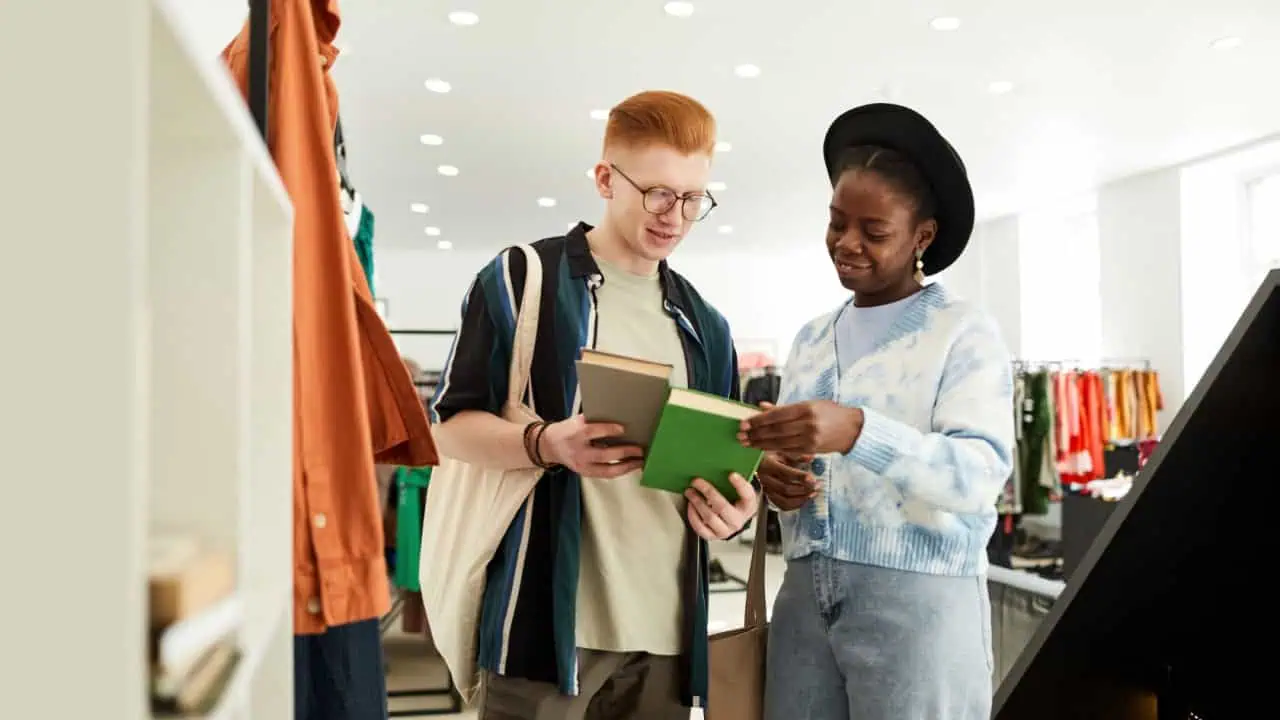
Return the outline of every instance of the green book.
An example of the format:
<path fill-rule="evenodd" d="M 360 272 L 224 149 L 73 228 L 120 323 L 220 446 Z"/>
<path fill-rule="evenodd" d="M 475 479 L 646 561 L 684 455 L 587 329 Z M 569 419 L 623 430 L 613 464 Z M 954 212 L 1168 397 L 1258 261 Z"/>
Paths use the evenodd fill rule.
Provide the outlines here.
<path fill-rule="evenodd" d="M 750 481 L 763 456 L 763 451 L 742 447 L 737 438 L 740 422 L 760 412 L 758 408 L 714 395 L 680 388 L 672 388 L 663 410 L 646 459 L 641 482 L 645 487 L 683 494 L 695 478 L 701 477 L 715 487 L 731 502 L 738 501 L 738 494 L 729 480 L 729 475 L 735 471 Z"/>

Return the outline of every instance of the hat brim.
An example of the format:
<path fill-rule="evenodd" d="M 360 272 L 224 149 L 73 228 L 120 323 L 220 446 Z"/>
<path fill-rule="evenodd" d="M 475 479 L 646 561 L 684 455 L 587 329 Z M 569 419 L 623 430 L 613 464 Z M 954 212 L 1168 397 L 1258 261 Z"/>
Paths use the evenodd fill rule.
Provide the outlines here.
<path fill-rule="evenodd" d="M 824 139 L 823 152 L 828 175 L 833 187 L 838 180 L 840 158 L 847 149 L 856 146 L 873 145 L 895 150 L 905 155 L 915 163 L 932 187 L 937 205 L 935 216 L 938 226 L 937 236 L 922 257 L 924 273 L 933 275 L 945 270 L 959 258 L 968 244 L 975 223 L 975 206 L 973 192 L 963 162 L 952 146 L 926 118 L 909 108 L 889 103 L 879 103 L 858 107 L 845 112 L 832 123 Z"/>

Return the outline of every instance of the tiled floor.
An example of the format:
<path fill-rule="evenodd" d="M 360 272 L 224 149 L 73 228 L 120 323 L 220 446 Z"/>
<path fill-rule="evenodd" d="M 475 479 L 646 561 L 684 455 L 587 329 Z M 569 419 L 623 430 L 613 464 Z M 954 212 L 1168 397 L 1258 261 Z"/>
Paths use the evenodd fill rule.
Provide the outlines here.
<path fill-rule="evenodd" d="M 388 665 L 387 683 L 390 691 L 442 686 L 446 679 L 442 664 L 425 656 L 420 638 L 401 636 L 393 630 L 386 638 Z M 716 592 L 711 595 L 709 610 L 709 631 L 716 632 L 742 626 L 745 607 L 745 592 Z M 713 557 L 719 559 L 729 573 L 746 578 L 749 569 L 750 547 L 735 542 L 717 544 L 712 548 Z M 781 556 L 769 555 L 766 566 L 766 599 L 770 607 L 781 583 L 784 564 Z M 392 697 L 389 704 L 392 710 L 422 709 L 443 707 L 447 702 L 445 698 L 415 697 Z M 476 716 L 473 710 L 459 714 L 406 716 L 417 718 L 445 718 L 474 720 Z M 701 713 L 695 710 L 691 720 L 701 717 Z"/>

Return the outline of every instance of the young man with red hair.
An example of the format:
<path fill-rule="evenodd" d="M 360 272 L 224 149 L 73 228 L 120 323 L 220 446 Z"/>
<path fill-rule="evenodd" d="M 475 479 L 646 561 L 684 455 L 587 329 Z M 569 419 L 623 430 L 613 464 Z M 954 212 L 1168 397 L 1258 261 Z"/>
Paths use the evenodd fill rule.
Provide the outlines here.
<path fill-rule="evenodd" d="M 489 566 L 480 626 L 479 663 L 484 672 L 481 720 L 688 719 L 689 707 L 704 705 L 707 691 L 707 539 L 725 539 L 737 533 L 754 512 L 757 495 L 744 478 L 732 478 L 742 498 L 734 505 L 702 480 L 683 497 L 640 487 L 641 449 L 602 445 L 596 441 L 622 432 L 618 426 L 586 422 L 580 413 L 575 361 L 583 346 L 673 364 L 672 383 L 736 399 L 739 392 L 736 355 L 726 320 L 665 262 L 695 222 L 704 219 L 717 204 L 706 189 L 716 136 L 715 118 L 696 100 L 672 92 L 644 92 L 623 101 L 610 112 L 594 183 L 607 208 L 599 226 L 580 223 L 566 235 L 533 243 L 544 268 L 539 332 L 532 372 L 532 394 L 548 427 L 535 433 L 499 417 L 507 383 L 513 323 L 524 281 L 524 255 L 507 250 L 479 272 L 464 304 L 460 330 L 431 411 L 441 453 L 469 462 L 509 468 L 545 467 L 531 502 L 522 508 Z"/>

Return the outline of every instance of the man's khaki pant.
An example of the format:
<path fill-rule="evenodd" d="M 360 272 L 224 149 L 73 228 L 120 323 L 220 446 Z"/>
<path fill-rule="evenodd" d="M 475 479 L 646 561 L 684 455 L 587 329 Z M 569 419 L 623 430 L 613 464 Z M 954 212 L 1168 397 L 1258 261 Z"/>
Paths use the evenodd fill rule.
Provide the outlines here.
<path fill-rule="evenodd" d="M 552 684 L 502 677 L 490 672 L 483 675 L 479 720 L 689 720 L 691 711 L 680 702 L 678 658 L 635 653 L 617 653 L 579 649 L 580 693 L 577 697 L 562 696 Z"/>

